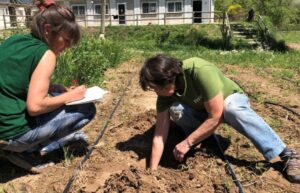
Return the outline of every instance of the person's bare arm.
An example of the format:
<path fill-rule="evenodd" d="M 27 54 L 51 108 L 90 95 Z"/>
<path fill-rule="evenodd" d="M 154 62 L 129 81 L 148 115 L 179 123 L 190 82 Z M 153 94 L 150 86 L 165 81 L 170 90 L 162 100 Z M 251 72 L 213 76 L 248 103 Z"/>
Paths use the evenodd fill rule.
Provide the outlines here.
<path fill-rule="evenodd" d="M 174 156 L 176 160 L 181 161 L 182 161 L 185 155 L 189 150 L 191 146 L 195 144 L 200 142 L 214 133 L 217 127 L 220 123 L 222 119 L 223 110 L 224 108 L 224 103 L 223 94 L 221 91 L 220 93 L 210 100 L 204 103 L 206 110 L 208 113 L 208 118 L 192 133 L 184 140 L 178 144 L 176 146 L 173 151 Z"/>
<path fill-rule="evenodd" d="M 34 116 L 45 113 L 49 112 L 71 101 L 78 100 L 83 98 L 86 90 L 85 86 L 80 86 L 75 88 L 68 92 L 66 92 L 58 96 L 54 97 L 49 97 L 48 94 L 51 76 L 55 68 L 56 58 L 55 54 L 49 50 L 45 52 L 45 53 L 38 64 L 33 73 L 30 80 L 26 104 L 28 113 L 32 116 Z"/>
<path fill-rule="evenodd" d="M 167 110 L 157 114 L 157 119 L 154 136 L 153 139 L 152 150 L 150 164 L 150 169 L 155 170 L 157 169 L 164 149 L 164 145 L 167 139 L 168 133 L 169 132 L 170 118 L 169 111 Z"/>

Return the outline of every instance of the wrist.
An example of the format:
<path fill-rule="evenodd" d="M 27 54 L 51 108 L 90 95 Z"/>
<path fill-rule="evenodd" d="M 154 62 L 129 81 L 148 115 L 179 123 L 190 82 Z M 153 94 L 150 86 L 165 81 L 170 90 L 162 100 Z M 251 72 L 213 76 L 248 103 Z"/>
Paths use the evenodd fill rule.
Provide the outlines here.
<path fill-rule="evenodd" d="M 153 171 L 157 170 L 158 166 L 159 165 L 150 165 L 150 167 L 149 167 L 151 171 Z"/>
<path fill-rule="evenodd" d="M 193 145 L 189 139 L 187 137 L 186 142 L 187 145 L 190 149 Z"/>

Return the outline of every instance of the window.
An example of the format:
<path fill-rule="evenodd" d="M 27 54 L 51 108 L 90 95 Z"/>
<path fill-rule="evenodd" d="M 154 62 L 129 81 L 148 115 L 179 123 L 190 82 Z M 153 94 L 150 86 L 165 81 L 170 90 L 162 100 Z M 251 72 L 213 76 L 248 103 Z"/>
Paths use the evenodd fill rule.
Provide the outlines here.
<path fill-rule="evenodd" d="M 182 12 L 182 2 L 168 2 L 167 11 L 170 12 Z"/>
<path fill-rule="evenodd" d="M 101 14 L 101 5 L 99 4 L 95 4 L 94 8 L 95 12 L 95 14 Z M 105 13 L 108 14 L 108 6 L 106 3 L 106 9 Z"/>
<path fill-rule="evenodd" d="M 75 15 L 85 15 L 85 6 L 83 5 L 72 5 L 72 11 L 73 11 Z"/>
<path fill-rule="evenodd" d="M 156 13 L 157 11 L 157 6 L 155 2 L 148 2 L 146 3 L 142 3 L 142 13 Z"/>
<path fill-rule="evenodd" d="M 3 15 L 9 15 L 9 13 L 8 9 L 1 9 L 0 7 L 0 13 L 1 17 Z"/>
<path fill-rule="evenodd" d="M 16 10 L 16 15 L 21 16 L 23 16 L 24 15 L 22 10 Z"/>

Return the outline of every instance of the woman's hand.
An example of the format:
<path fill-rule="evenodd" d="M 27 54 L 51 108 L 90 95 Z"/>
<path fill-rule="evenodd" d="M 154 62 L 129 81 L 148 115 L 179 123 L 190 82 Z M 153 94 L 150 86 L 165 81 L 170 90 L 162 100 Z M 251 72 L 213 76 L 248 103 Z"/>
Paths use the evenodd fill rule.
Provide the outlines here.
<path fill-rule="evenodd" d="M 82 86 L 75 87 L 71 86 L 73 87 L 67 88 L 67 93 L 69 96 L 70 100 L 66 102 L 70 102 L 82 99 L 82 97 L 83 99 L 86 92 L 86 88 L 85 85 L 80 85 Z"/>

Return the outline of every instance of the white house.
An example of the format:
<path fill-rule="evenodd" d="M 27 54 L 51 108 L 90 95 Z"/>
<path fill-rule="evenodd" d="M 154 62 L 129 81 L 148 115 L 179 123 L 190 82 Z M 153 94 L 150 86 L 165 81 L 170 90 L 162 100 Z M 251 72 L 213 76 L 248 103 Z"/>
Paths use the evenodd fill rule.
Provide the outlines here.
<path fill-rule="evenodd" d="M 9 14 L 8 7 L 9 0 L 0 0 L 0 29 L 4 29 L 5 28 L 5 24 L 4 20 L 6 20 L 10 21 L 8 16 L 6 19 L 5 17 L 7 16 L 4 16 Z"/>
<path fill-rule="evenodd" d="M 26 26 L 25 25 L 26 20 L 25 7 L 31 6 L 32 2 L 31 0 L 19 0 L 19 4 L 11 4 L 9 0 L 0 0 L 0 30 L 2 29 L 14 27 L 17 25 L 20 27 Z M 16 15 L 12 15 L 12 10 L 15 14 Z M 15 22 L 14 20 L 13 18 L 15 18 Z"/>
<path fill-rule="evenodd" d="M 202 23 L 214 23 L 214 0 L 106 0 L 107 3 L 106 8 L 106 17 L 105 21 L 106 25 L 138 25 L 161 24 L 179 24 Z M 92 26 L 99 26 L 100 24 L 101 4 L 102 0 L 74 0 L 62 1 L 58 0 L 56 1 L 72 9 L 77 16 L 77 20 L 81 25 Z"/>

